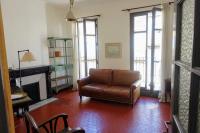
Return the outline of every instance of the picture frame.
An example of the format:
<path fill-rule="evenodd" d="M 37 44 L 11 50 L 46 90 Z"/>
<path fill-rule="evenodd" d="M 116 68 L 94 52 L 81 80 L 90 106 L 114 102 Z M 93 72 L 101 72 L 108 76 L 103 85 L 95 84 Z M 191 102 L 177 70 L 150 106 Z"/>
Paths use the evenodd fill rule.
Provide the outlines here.
<path fill-rule="evenodd" d="M 105 46 L 105 57 L 108 58 L 121 58 L 122 54 L 121 45 L 121 43 L 106 43 Z"/>

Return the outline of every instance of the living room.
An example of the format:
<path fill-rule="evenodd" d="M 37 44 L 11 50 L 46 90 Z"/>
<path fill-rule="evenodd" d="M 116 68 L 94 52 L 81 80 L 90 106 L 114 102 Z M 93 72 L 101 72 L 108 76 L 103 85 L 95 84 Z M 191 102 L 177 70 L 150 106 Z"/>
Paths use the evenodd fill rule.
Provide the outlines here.
<path fill-rule="evenodd" d="M 76 0 L 19 0 L 15 1 L 9 0 L 1 0 L 1 13 L 2 17 L 1 26 L 1 66 L 2 80 L 0 85 L 2 89 L 1 94 L 2 100 L 6 103 L 1 105 L 1 117 L 0 126 L 3 133 L 24 133 L 30 130 L 37 132 L 44 132 L 48 130 L 52 130 L 56 127 L 55 132 L 64 129 L 63 132 L 92 133 L 135 133 L 186 132 L 199 133 L 199 129 L 198 122 L 200 118 L 199 107 L 199 82 L 199 42 L 200 18 L 198 14 L 200 10 L 200 3 L 196 0 Z M 49 125 L 44 126 L 46 121 Z M 56 116 L 55 121 L 51 119 Z M 64 119 L 64 123 L 60 117 Z"/>

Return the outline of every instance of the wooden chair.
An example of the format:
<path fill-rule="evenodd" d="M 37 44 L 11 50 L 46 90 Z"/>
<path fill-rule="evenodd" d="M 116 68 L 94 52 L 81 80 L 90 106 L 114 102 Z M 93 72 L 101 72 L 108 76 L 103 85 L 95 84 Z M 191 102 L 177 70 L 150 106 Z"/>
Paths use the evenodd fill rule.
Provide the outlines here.
<path fill-rule="evenodd" d="M 85 133 L 84 129 L 80 128 L 71 128 L 68 126 L 68 122 L 67 121 L 68 115 L 64 114 L 60 114 L 56 116 L 51 118 L 45 122 L 40 125 L 37 125 L 37 124 L 31 115 L 27 112 L 25 112 L 25 120 L 27 131 L 27 133 L 31 133 L 29 132 L 32 131 L 32 133 L 40 133 L 39 129 L 42 128 L 47 132 L 45 133 Z M 64 129 L 60 130 L 62 131 L 57 132 L 57 129 L 58 119 L 62 119 L 64 123 Z"/>

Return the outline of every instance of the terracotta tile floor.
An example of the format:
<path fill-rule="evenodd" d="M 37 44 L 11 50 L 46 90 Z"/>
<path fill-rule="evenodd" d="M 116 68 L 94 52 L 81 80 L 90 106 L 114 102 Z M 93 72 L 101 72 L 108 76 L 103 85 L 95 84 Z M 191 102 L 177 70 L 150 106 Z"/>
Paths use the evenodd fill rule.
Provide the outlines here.
<path fill-rule="evenodd" d="M 140 97 L 140 98 L 133 108 L 129 105 L 110 102 L 95 100 L 85 97 L 83 98 L 83 102 L 79 104 L 79 97 L 77 92 L 69 91 L 64 91 L 56 96 L 60 100 L 55 101 L 37 109 L 31 112 L 31 114 L 35 119 L 38 124 L 59 113 L 64 113 L 68 114 L 69 118 L 68 119 L 70 127 L 76 127 L 78 126 L 83 127 L 86 131 L 86 133 L 161 133 L 165 131 L 164 122 L 165 120 L 169 120 L 170 116 L 170 105 L 167 103 L 159 103 L 158 99 L 146 97 Z M 22 119 L 15 118 L 16 133 L 25 133 L 25 127 L 24 123 Z"/>

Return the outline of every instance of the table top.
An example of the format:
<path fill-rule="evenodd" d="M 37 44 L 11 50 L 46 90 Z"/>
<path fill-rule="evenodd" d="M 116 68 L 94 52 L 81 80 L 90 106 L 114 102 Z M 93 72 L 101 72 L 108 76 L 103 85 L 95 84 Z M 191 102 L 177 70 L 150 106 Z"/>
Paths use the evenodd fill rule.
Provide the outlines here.
<path fill-rule="evenodd" d="M 11 94 L 11 98 L 12 100 L 16 100 L 21 99 L 27 96 L 27 93 L 23 92 L 16 92 L 18 93 Z"/>

